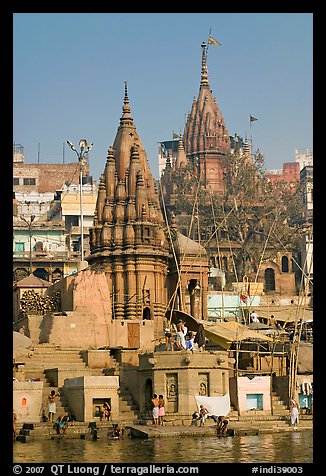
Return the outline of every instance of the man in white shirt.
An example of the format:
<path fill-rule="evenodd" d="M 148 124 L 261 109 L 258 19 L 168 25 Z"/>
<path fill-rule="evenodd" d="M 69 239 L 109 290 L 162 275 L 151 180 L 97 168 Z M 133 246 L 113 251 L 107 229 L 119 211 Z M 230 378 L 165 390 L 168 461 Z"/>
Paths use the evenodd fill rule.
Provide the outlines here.
<path fill-rule="evenodd" d="M 258 314 L 257 314 L 254 309 L 250 315 L 251 322 L 254 323 L 260 322 L 258 318 Z"/>

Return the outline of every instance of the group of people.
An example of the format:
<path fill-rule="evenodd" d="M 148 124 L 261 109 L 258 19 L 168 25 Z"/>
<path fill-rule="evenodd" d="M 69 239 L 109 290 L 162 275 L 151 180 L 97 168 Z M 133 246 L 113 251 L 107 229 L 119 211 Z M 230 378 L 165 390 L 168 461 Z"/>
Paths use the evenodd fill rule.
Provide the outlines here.
<path fill-rule="evenodd" d="M 57 434 L 65 434 L 66 430 L 66 426 L 68 421 L 72 421 L 71 417 L 68 413 L 64 414 L 66 415 L 58 416 L 54 422 L 54 418 L 56 413 L 56 397 L 60 397 L 60 394 L 55 392 L 56 391 L 52 389 L 48 397 L 48 418 L 46 415 L 44 410 L 42 411 L 42 415 L 41 417 L 43 422 L 49 421 L 50 424 L 54 424 Z M 102 406 L 99 410 L 100 420 L 105 419 L 110 421 L 111 417 L 111 407 L 109 402 L 105 401 Z"/>
<path fill-rule="evenodd" d="M 163 395 L 161 393 L 158 397 L 157 394 L 153 394 L 153 397 L 151 401 L 152 405 L 152 411 L 153 423 L 157 429 L 158 425 L 163 426 L 164 422 L 165 410 L 165 403 Z"/>
<path fill-rule="evenodd" d="M 220 436 L 226 436 L 227 434 L 227 429 L 229 421 L 227 420 L 225 416 L 220 415 L 222 416 L 209 415 L 209 413 L 207 409 L 204 405 L 200 405 L 199 410 L 199 412 L 194 412 L 192 416 L 192 423 L 190 424 L 197 426 L 198 420 L 200 423 L 199 427 L 203 427 L 205 426 L 205 422 L 207 418 L 212 418 L 216 424 L 217 435 Z"/>
<path fill-rule="evenodd" d="M 205 422 L 208 417 L 209 412 L 208 411 L 204 405 L 200 405 L 199 410 L 199 412 L 194 412 L 192 416 L 192 420 L 191 424 L 197 426 L 198 420 L 200 424 L 199 425 L 200 427 L 204 427 L 205 426 Z"/>
<path fill-rule="evenodd" d="M 108 432 L 107 436 L 111 438 L 116 439 L 123 438 L 124 436 L 124 428 L 117 423 L 116 422 L 113 426 L 112 430 Z"/>
<path fill-rule="evenodd" d="M 65 415 L 59 416 L 56 419 L 54 424 L 57 434 L 61 434 L 62 435 L 66 433 L 66 428 L 68 421 L 72 421 L 71 420 L 68 413 L 65 413 Z"/>
<path fill-rule="evenodd" d="M 189 329 L 189 332 L 185 322 L 181 318 L 176 325 L 176 332 L 175 339 L 173 339 L 173 332 L 171 328 L 165 328 L 165 337 L 166 351 L 174 351 L 174 344 L 177 350 L 190 350 L 190 351 L 194 350 L 196 343 L 198 348 L 204 350 L 206 341 L 203 324 L 199 324 L 198 329 L 199 330 L 195 333 Z"/>
<path fill-rule="evenodd" d="M 66 428 L 68 421 L 71 421 L 71 416 L 70 418 L 68 411 L 63 415 L 57 417 L 55 421 L 54 420 L 56 412 L 56 397 L 60 397 L 60 394 L 55 392 L 56 391 L 52 389 L 48 397 L 48 416 L 47 418 L 43 409 L 42 416 L 42 421 L 49 421 L 50 424 L 54 424 L 54 428 L 55 428 L 57 433 L 62 435 L 66 433 Z"/>
<path fill-rule="evenodd" d="M 201 404 L 198 412 L 194 412 L 192 416 L 192 425 L 197 425 L 198 420 L 200 423 L 200 427 L 204 427 L 207 418 L 213 418 L 217 426 L 217 435 L 222 436 L 226 436 L 227 432 L 228 420 L 223 416 L 217 417 L 213 415 L 209 415 L 207 408 Z M 163 426 L 165 413 L 165 403 L 163 395 L 153 394 L 152 400 L 151 398 L 153 423 L 156 429 L 159 425 Z M 296 431 L 299 421 L 299 406 L 295 399 L 291 397 L 290 402 L 290 424 Z M 72 420 L 67 412 L 65 415 L 57 417 L 55 421 L 55 428 L 58 434 L 66 434 L 67 423 Z M 53 423 L 56 408 L 55 397 L 60 395 L 53 390 L 52 390 L 48 398 L 48 418 L 50 423 Z M 116 438 L 124 437 L 124 430 L 118 424 L 114 424 L 112 432 L 109 436 Z M 110 420 L 111 412 L 111 408 L 108 402 L 106 400 L 101 408 L 102 416 L 108 420 Z M 13 437 L 15 440 L 16 434 L 16 426 L 17 416 L 14 410 L 13 413 Z"/>
<path fill-rule="evenodd" d="M 105 401 L 101 408 L 100 419 L 101 421 L 103 418 L 108 420 L 109 421 L 111 417 L 111 408 L 110 404 L 106 401 Z"/>

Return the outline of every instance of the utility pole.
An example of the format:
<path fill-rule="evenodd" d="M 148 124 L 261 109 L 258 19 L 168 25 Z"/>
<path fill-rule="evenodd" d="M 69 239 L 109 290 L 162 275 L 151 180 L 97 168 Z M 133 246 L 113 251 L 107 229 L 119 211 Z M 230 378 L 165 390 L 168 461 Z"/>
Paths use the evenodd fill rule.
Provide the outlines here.
<path fill-rule="evenodd" d="M 31 221 L 26 220 L 22 214 L 20 217 L 26 224 L 27 224 L 29 233 L 29 250 L 30 270 L 30 274 L 32 274 L 32 224 L 35 219 L 35 215 L 31 215 L 30 220 Z"/>
<path fill-rule="evenodd" d="M 83 163 L 85 158 L 92 147 L 93 143 L 87 146 L 87 142 L 85 139 L 81 139 L 79 142 L 80 151 L 78 152 L 74 145 L 71 141 L 67 140 L 67 143 L 72 150 L 76 152 L 78 158 L 79 164 L 79 169 L 80 175 L 79 179 L 80 189 L 80 216 L 81 238 L 81 261 L 85 260 L 84 259 L 84 240 L 83 217 L 83 202 L 82 187 L 82 183 Z"/>

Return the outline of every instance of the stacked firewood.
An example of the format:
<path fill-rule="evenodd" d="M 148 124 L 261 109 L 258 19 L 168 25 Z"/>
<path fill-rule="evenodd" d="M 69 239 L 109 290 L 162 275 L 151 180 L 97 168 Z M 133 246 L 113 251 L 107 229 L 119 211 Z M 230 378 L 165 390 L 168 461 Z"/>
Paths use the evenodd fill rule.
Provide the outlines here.
<path fill-rule="evenodd" d="M 52 296 L 44 296 L 38 293 L 33 290 L 28 290 L 23 293 L 20 302 L 19 318 L 21 319 L 30 315 L 43 315 L 51 312 L 55 312 L 61 310 L 61 299 L 59 291 L 54 292 Z"/>

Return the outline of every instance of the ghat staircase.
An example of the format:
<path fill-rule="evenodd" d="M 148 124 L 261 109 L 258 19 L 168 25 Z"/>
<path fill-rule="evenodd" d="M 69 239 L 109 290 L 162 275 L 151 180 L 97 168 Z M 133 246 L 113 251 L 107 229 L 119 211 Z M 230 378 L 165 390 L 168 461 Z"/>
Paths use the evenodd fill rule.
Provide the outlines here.
<path fill-rule="evenodd" d="M 35 344 L 33 350 L 30 354 L 29 358 L 24 362 L 24 380 L 30 380 L 43 381 L 42 406 L 47 416 L 48 396 L 52 390 L 60 394 L 59 401 L 57 399 L 56 411 L 56 415 L 60 416 L 69 411 L 67 404 L 64 397 L 64 390 L 61 382 L 56 380 L 53 376 L 53 369 L 58 369 L 59 372 L 69 373 L 69 377 L 88 376 L 119 375 L 119 364 L 114 358 L 112 368 L 92 368 L 88 367 L 83 359 L 83 354 L 79 349 L 61 346 L 45 343 L 47 344 Z M 132 396 L 127 387 L 123 383 L 120 387 L 119 398 L 119 406 L 121 418 L 125 421 L 133 421 L 138 419 L 138 408 L 133 401 Z"/>

